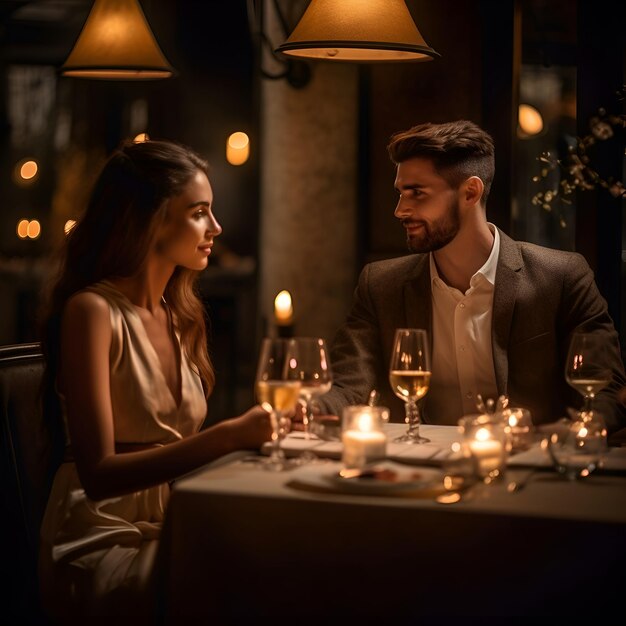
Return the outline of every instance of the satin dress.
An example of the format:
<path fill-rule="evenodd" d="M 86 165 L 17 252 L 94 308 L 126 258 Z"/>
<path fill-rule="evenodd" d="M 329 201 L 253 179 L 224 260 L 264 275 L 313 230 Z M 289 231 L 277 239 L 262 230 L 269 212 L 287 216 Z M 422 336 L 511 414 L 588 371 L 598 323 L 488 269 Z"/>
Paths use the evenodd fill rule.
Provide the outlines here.
<path fill-rule="evenodd" d="M 167 483 L 122 496 L 95 501 L 87 496 L 81 484 L 75 462 L 62 463 L 56 474 L 41 527 L 40 558 L 40 579 L 43 604 L 52 615 L 71 613 L 102 615 L 141 612 L 140 590 L 144 590 L 150 578 L 158 540 L 171 489 Z M 170 320 L 180 356 L 181 402 L 177 404 L 166 382 L 160 362 L 134 305 L 108 281 L 101 281 L 87 289 L 104 297 L 109 306 L 112 334 L 110 353 L 110 386 L 116 444 L 161 445 L 177 441 L 198 431 L 206 416 L 207 404 L 198 372 L 181 349 L 180 337 Z"/>

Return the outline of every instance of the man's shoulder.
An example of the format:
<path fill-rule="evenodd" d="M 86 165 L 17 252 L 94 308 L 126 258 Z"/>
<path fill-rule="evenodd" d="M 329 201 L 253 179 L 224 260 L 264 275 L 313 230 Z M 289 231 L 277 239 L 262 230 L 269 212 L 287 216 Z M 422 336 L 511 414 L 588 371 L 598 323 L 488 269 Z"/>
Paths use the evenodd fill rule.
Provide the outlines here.
<path fill-rule="evenodd" d="M 563 268 L 581 265 L 586 267 L 587 263 L 582 255 L 576 252 L 562 250 L 524 241 L 507 238 L 509 244 L 500 250 L 504 250 L 512 245 L 519 254 L 523 263 L 527 266 L 540 266 L 546 269 L 554 269 Z"/>
<path fill-rule="evenodd" d="M 397 257 L 373 261 L 366 264 L 365 268 L 372 276 L 385 275 L 389 274 L 396 275 L 399 273 L 406 276 L 406 272 L 410 272 L 419 269 L 423 263 L 428 260 L 428 254 L 410 254 Z"/>

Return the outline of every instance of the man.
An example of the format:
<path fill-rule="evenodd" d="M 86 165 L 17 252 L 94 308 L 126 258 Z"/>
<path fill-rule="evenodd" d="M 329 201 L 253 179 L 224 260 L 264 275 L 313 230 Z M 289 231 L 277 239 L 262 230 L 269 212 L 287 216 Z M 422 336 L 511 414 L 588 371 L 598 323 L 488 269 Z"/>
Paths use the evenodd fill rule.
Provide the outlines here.
<path fill-rule="evenodd" d="M 365 403 L 372 388 L 381 393 L 381 404 L 390 407 L 393 421 L 404 420 L 403 403 L 391 393 L 388 371 L 395 328 L 426 328 L 431 341 L 432 371 L 429 391 L 422 402 L 422 422 L 454 425 L 462 415 L 477 412 L 477 395 L 495 399 L 504 393 L 513 405 L 530 408 L 535 424 L 551 422 L 565 415 L 567 407 L 580 404 L 581 397 L 565 382 L 564 369 L 570 339 L 574 330 L 583 329 L 602 335 L 606 345 L 603 358 L 612 375 L 611 384 L 596 397 L 596 408 L 604 414 L 609 433 L 626 425 L 626 410 L 616 395 L 626 383 L 617 334 L 587 262 L 581 255 L 514 241 L 486 220 L 486 204 L 494 173 L 494 147 L 492 138 L 471 121 L 458 121 L 440 124 L 425 123 L 394 135 L 387 148 L 397 168 L 395 187 L 399 195 L 395 215 L 406 229 L 409 256 L 367 264 L 360 274 L 350 314 L 332 343 L 331 358 L 335 382 L 331 391 L 320 399 L 321 409 L 340 416 L 344 405 Z"/>

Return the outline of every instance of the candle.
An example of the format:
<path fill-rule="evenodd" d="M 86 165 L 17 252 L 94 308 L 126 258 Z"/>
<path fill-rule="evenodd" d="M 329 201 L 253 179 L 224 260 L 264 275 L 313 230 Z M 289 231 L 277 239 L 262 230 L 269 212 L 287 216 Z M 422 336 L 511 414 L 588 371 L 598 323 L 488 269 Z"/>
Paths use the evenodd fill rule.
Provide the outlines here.
<path fill-rule="evenodd" d="M 503 475 L 505 470 L 508 447 L 507 435 L 505 429 L 505 422 L 501 418 L 488 415 L 474 415 L 461 418 L 459 423 L 465 444 L 475 460 L 475 466 L 478 477 L 487 483 Z"/>
<path fill-rule="evenodd" d="M 511 451 L 515 452 L 527 449 L 531 444 L 533 439 L 532 422 L 530 411 L 524 408 L 508 408 L 502 413 L 506 423 L 506 428 Z"/>
<path fill-rule="evenodd" d="M 279 336 L 284 337 L 289 337 L 293 336 L 293 308 L 291 295 L 288 290 L 283 290 L 278 293 L 274 301 L 274 315 L 275 321 L 278 327 Z"/>
<path fill-rule="evenodd" d="M 494 440 L 486 440 L 484 441 L 476 440 L 468 442 L 468 446 L 472 453 L 476 459 L 479 475 L 483 478 L 493 475 L 499 474 L 502 468 L 502 464 L 504 448 L 502 442 Z"/>
<path fill-rule="evenodd" d="M 375 407 L 363 405 L 345 407 L 343 413 L 343 424 L 342 437 L 343 449 L 342 460 L 345 468 L 360 468 L 373 461 L 385 458 L 387 438 L 381 427 L 385 422 L 389 410 L 385 407 Z"/>
<path fill-rule="evenodd" d="M 361 468 L 365 465 L 375 460 L 384 459 L 386 455 L 386 443 L 387 439 L 384 433 L 378 431 L 364 432 L 356 430 L 347 430 L 342 433 L 342 438 L 343 450 L 342 459 L 344 467 L 349 468 Z"/>

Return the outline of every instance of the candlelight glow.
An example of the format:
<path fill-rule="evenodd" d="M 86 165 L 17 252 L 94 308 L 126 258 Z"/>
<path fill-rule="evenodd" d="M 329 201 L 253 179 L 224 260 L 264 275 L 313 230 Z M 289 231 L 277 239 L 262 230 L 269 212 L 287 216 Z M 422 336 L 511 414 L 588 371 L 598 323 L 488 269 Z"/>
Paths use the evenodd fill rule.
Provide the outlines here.
<path fill-rule="evenodd" d="M 20 168 L 20 177 L 25 180 L 29 180 L 35 177 L 38 171 L 38 166 L 35 160 L 28 160 L 23 162 Z"/>
<path fill-rule="evenodd" d="M 134 143 L 142 143 L 150 140 L 148 133 L 139 133 L 134 137 L 133 142 Z"/>
<path fill-rule="evenodd" d="M 527 104 L 519 104 L 518 117 L 519 128 L 523 136 L 532 136 L 538 134 L 542 131 L 544 126 L 542 117 L 539 111 L 535 108 Z"/>
<path fill-rule="evenodd" d="M 64 228 L 64 232 L 66 236 L 67 235 L 75 225 L 77 221 L 70 219 L 65 222 Z"/>
<path fill-rule="evenodd" d="M 38 220 L 32 220 L 28 223 L 27 230 L 27 235 L 30 239 L 34 239 L 38 238 L 41 232 L 41 228 L 40 224 Z"/>
<path fill-rule="evenodd" d="M 23 219 L 18 222 L 16 230 L 17 234 L 19 238 L 23 239 L 27 238 L 28 234 L 28 230 L 29 220 Z"/>
<path fill-rule="evenodd" d="M 233 165 L 241 165 L 247 161 L 249 157 L 250 144 L 248 135 L 242 132 L 235 132 L 230 135 L 227 141 L 226 150 L 226 157 L 228 162 Z"/>
<path fill-rule="evenodd" d="M 359 431 L 364 432 L 371 432 L 374 426 L 372 416 L 367 413 L 361 413 L 357 418 L 357 426 Z"/>
<path fill-rule="evenodd" d="M 13 168 L 12 177 L 15 183 L 20 186 L 27 186 L 31 184 L 36 180 L 38 173 L 38 163 L 32 159 L 24 159 L 17 162 Z"/>
<path fill-rule="evenodd" d="M 476 431 L 475 435 L 475 439 L 478 441 L 486 441 L 492 438 L 491 437 L 489 430 L 485 428 L 480 428 Z"/>
<path fill-rule="evenodd" d="M 40 236 L 41 230 L 41 226 L 38 220 L 33 220 L 23 219 L 18 222 L 16 230 L 17 234 L 20 239 L 36 239 Z"/>
<path fill-rule="evenodd" d="M 274 310 L 276 322 L 280 325 L 287 325 L 291 324 L 293 317 L 293 310 L 291 294 L 286 290 L 281 290 L 276 297 L 274 303 Z"/>

